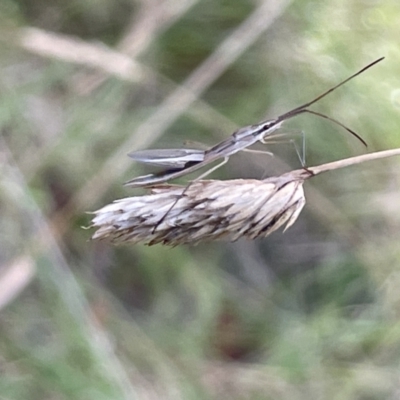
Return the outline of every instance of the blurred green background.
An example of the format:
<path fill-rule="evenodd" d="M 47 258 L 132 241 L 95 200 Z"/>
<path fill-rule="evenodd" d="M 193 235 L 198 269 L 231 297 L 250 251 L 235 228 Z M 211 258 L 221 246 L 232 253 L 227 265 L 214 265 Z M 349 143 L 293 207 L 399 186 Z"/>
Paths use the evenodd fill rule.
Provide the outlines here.
<path fill-rule="evenodd" d="M 141 193 L 122 187 L 125 180 L 150 170 L 125 156 L 131 150 L 155 147 L 181 147 L 185 139 L 212 145 L 227 137 L 238 127 L 275 116 L 309 100 L 382 55 L 387 59 L 329 96 L 312 108 L 338 119 L 362 135 L 369 145 L 367 149 L 336 125 L 307 114 L 289 121 L 282 131 L 301 144 L 300 132 L 305 134 L 307 166 L 374 151 L 399 147 L 400 99 L 400 2 L 393 0 L 234 0 L 93 0 L 89 1 L 1 0 L 0 11 L 0 399 L 115 399 L 397 399 L 400 395 L 400 238 L 399 159 L 391 158 L 317 176 L 305 184 L 307 204 L 297 223 L 283 235 L 280 231 L 263 240 L 203 244 L 195 247 L 131 246 L 113 247 L 106 243 L 88 241 L 92 232 L 81 228 L 90 223 L 90 212 L 115 199 Z M 271 176 L 301 165 L 290 142 L 268 146 L 275 158 L 239 153 L 212 176 L 222 178 Z"/>

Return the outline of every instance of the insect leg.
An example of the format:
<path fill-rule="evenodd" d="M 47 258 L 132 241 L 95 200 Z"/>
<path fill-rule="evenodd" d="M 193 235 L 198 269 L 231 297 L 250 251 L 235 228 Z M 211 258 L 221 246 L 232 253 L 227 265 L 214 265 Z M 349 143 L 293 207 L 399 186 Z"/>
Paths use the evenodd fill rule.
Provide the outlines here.
<path fill-rule="evenodd" d="M 262 154 L 271 156 L 275 156 L 274 155 L 272 152 L 260 150 L 252 149 L 248 149 L 246 148 L 241 151 L 251 153 L 258 154 Z"/>
<path fill-rule="evenodd" d="M 290 143 L 292 144 L 295 150 L 301 165 L 304 168 L 306 168 L 305 157 L 305 146 L 306 148 L 305 140 L 305 136 L 304 131 L 301 131 L 302 139 L 301 151 L 300 151 L 296 142 L 294 139 L 290 139 L 289 142 Z"/>

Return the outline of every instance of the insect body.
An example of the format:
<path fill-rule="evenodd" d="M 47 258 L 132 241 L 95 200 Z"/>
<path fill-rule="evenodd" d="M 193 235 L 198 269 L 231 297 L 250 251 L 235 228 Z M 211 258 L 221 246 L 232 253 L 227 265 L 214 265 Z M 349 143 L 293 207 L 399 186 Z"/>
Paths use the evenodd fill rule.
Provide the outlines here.
<path fill-rule="evenodd" d="M 144 163 L 149 163 L 157 166 L 161 166 L 179 169 L 182 169 L 186 167 L 191 163 L 197 163 L 203 161 L 205 156 L 205 150 L 189 149 L 156 149 L 152 150 L 147 150 L 137 151 L 127 154 L 136 161 Z"/>
<path fill-rule="evenodd" d="M 308 107 L 315 103 L 336 89 L 363 72 L 384 59 L 383 56 L 363 68 L 351 76 L 335 86 L 326 91 L 311 101 L 293 109 L 281 115 L 274 119 L 266 120 L 259 123 L 241 128 L 235 132 L 225 140 L 204 151 L 192 149 L 175 149 L 149 150 L 132 152 L 128 155 L 137 161 L 170 167 L 169 169 L 156 173 L 137 177 L 125 183 L 126 186 L 135 187 L 141 187 L 150 186 L 166 182 L 193 172 L 219 159 L 224 159 L 221 163 L 206 172 L 208 174 L 227 162 L 228 158 L 232 155 L 238 152 L 246 149 L 257 142 L 266 143 L 266 141 L 276 130 L 280 128 L 283 122 L 300 114 L 307 113 L 315 115 L 329 120 L 339 125 L 359 140 L 366 146 L 366 142 L 355 132 L 336 120 L 318 112 L 308 109 Z"/>

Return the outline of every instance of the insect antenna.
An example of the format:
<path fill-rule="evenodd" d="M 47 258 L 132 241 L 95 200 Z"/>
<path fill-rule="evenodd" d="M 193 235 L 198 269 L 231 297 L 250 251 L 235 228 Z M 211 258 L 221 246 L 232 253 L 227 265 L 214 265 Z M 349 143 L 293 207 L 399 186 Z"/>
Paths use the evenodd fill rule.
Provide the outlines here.
<path fill-rule="evenodd" d="M 296 115 L 298 111 L 307 108 L 332 92 L 352 79 L 361 74 L 365 71 L 384 59 L 384 57 L 382 57 L 372 62 L 357 72 L 338 84 L 323 93 L 314 99 L 286 113 L 281 116 L 283 119 L 287 119 L 292 114 Z"/>
<path fill-rule="evenodd" d="M 367 143 L 366 142 L 361 136 L 351 129 L 349 128 L 339 121 L 333 118 L 321 113 L 312 110 L 306 109 L 302 109 L 304 110 L 300 110 L 294 115 L 298 115 L 302 113 L 309 113 L 320 117 L 328 120 L 338 125 L 344 129 L 359 140 L 365 147 L 367 147 Z"/>
<path fill-rule="evenodd" d="M 342 127 L 350 133 L 357 138 L 366 146 L 367 146 L 366 142 L 356 133 L 338 121 L 332 118 L 325 115 L 308 109 L 308 107 L 314 104 L 324 97 L 331 93 L 338 88 L 357 76 L 361 74 L 365 71 L 384 59 L 384 56 L 367 65 L 357 72 L 338 84 L 331 88 L 326 91 L 309 102 L 297 107 L 282 115 L 277 118 L 277 121 L 283 121 L 305 112 L 310 113 L 329 120 L 337 124 Z"/>

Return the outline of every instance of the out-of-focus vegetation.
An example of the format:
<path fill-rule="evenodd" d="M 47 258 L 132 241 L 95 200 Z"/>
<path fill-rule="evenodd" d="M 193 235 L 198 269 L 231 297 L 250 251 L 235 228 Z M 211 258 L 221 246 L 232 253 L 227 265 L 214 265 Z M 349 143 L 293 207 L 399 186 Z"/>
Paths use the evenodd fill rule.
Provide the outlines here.
<path fill-rule="evenodd" d="M 239 127 L 273 117 L 309 100 L 381 55 L 387 59 L 317 104 L 314 109 L 338 119 L 362 135 L 369 144 L 368 150 L 339 127 L 307 114 L 289 121 L 283 130 L 301 146 L 301 133 L 305 134 L 308 166 L 357 154 L 400 146 L 400 3 L 392 0 L 251 1 L 203 0 L 94 0 L 88 1 L 2 0 L 0 4 L 0 307 L 0 399 L 6 399 L 329 399 L 395 399 L 399 397 L 400 327 L 400 163 L 395 157 L 327 174 L 305 183 L 307 204 L 296 225 L 283 235 L 275 232 L 269 239 L 254 242 L 216 243 L 175 248 L 134 246 L 118 247 L 88 241 L 91 232 L 80 228 L 91 221 L 87 213 L 115 199 L 135 193 L 121 185 L 126 179 L 150 170 L 131 162 L 125 154 L 135 149 L 151 147 L 179 147 L 186 139 L 213 145 Z M 269 146 L 276 158 L 239 154 L 212 177 L 262 177 L 299 167 L 300 161 L 289 142 Z"/>

